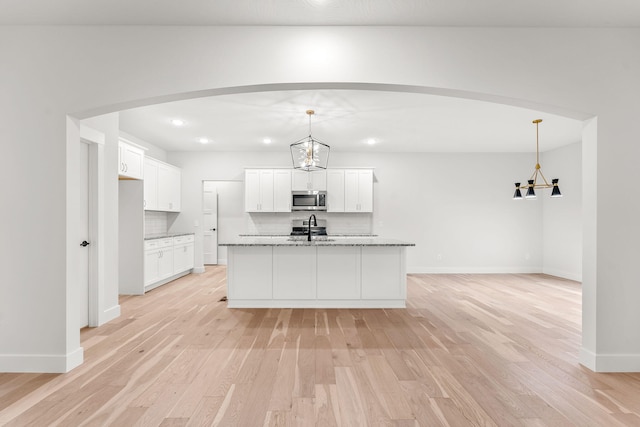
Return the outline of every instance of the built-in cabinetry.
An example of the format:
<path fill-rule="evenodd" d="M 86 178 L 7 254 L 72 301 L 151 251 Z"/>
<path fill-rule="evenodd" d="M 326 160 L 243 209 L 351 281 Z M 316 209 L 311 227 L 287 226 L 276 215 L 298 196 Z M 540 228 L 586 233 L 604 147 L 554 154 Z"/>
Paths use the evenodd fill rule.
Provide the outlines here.
<path fill-rule="evenodd" d="M 119 157 L 118 155 L 119 163 L 119 178 L 124 179 L 143 179 L 143 174 L 144 150 L 121 139 L 119 142 Z"/>
<path fill-rule="evenodd" d="M 291 191 L 327 191 L 327 170 L 309 171 L 294 169 L 292 173 L 292 178 Z"/>
<path fill-rule="evenodd" d="M 145 240 L 144 269 L 144 287 L 139 294 L 149 290 L 189 273 L 194 266 L 194 234 Z"/>
<path fill-rule="evenodd" d="M 275 245 L 271 246 L 228 246 L 227 282 L 229 307 L 314 307 L 319 308 L 342 307 L 404 307 L 406 295 L 405 246 L 361 246 L 357 245 L 333 246 L 298 246 Z"/>
<path fill-rule="evenodd" d="M 245 212 L 291 212 L 291 191 L 327 191 L 327 212 L 357 212 L 364 213 L 373 211 L 373 169 L 330 169 L 311 172 L 287 169 L 245 169 Z"/>
<path fill-rule="evenodd" d="M 345 179 L 345 187 L 344 192 L 345 196 L 344 207 L 345 212 L 373 212 L 373 171 L 369 169 L 348 169 L 344 171 Z"/>
<path fill-rule="evenodd" d="M 344 170 L 340 169 L 329 169 L 326 176 L 327 186 L 327 194 L 326 198 L 327 202 L 327 212 L 344 212 L 345 194 L 344 174 Z"/>
<path fill-rule="evenodd" d="M 245 169 L 245 212 L 291 212 L 291 170 L 287 169 Z"/>
<path fill-rule="evenodd" d="M 176 167 L 152 158 L 145 158 L 144 163 L 144 209 L 147 210 L 173 212 L 179 212 L 181 208 L 181 170 Z"/>
<path fill-rule="evenodd" d="M 369 169 L 329 169 L 327 172 L 327 212 L 373 212 L 373 170 Z"/>

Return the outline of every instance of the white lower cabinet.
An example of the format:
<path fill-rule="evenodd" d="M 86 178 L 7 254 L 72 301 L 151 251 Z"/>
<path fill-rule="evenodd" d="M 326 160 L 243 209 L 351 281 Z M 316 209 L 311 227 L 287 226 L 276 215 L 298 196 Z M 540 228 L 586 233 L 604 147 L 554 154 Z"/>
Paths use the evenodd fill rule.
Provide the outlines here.
<path fill-rule="evenodd" d="M 273 298 L 272 287 L 273 265 L 272 261 L 273 255 L 272 247 L 256 246 L 248 246 L 244 247 L 228 247 L 228 267 L 227 272 L 228 294 L 228 299 L 253 300 L 269 300 Z M 236 286 L 229 286 L 230 282 Z"/>
<path fill-rule="evenodd" d="M 192 235 L 188 236 L 177 236 L 173 238 L 173 272 L 180 272 L 192 269 L 194 266 L 194 240 Z"/>
<path fill-rule="evenodd" d="M 316 299 L 316 247 L 275 246 L 273 249 L 273 299 Z"/>
<path fill-rule="evenodd" d="M 359 299 L 361 294 L 360 249 L 359 247 L 346 246 L 348 247 L 330 247 L 332 248 L 320 247 L 317 248 L 317 299 L 323 299 L 335 300 L 346 299 Z"/>
<path fill-rule="evenodd" d="M 145 242 L 144 267 L 144 291 L 147 291 L 177 278 L 190 272 L 194 265 L 194 235 L 178 236 L 147 240 Z"/>
<path fill-rule="evenodd" d="M 361 255 L 362 259 L 361 269 L 362 275 L 362 298 L 367 299 L 404 299 L 406 296 L 406 271 L 404 254 L 404 250 L 399 247 L 362 247 Z"/>
<path fill-rule="evenodd" d="M 280 245 L 266 246 L 228 246 L 227 284 L 228 290 L 228 308 L 291 307 L 340 308 L 394 308 L 405 307 L 406 285 L 405 248 L 400 246 L 389 247 L 344 245 L 326 246 L 292 246 Z"/>

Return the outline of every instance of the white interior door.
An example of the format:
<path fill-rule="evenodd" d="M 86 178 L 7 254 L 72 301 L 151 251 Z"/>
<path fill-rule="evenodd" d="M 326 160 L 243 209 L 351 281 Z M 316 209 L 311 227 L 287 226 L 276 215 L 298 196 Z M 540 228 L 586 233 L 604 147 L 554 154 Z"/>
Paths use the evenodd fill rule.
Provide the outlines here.
<path fill-rule="evenodd" d="M 218 226 L 217 189 L 214 182 L 204 181 L 203 186 L 203 252 L 204 264 L 210 265 L 214 264 L 218 264 Z"/>
<path fill-rule="evenodd" d="M 78 179 L 78 197 L 77 206 L 78 212 L 76 229 L 78 254 L 78 263 L 77 267 L 79 288 L 78 293 L 77 307 L 79 318 L 79 328 L 89 326 L 89 242 L 89 145 L 81 141 L 79 150 L 78 165 L 79 170 Z"/>

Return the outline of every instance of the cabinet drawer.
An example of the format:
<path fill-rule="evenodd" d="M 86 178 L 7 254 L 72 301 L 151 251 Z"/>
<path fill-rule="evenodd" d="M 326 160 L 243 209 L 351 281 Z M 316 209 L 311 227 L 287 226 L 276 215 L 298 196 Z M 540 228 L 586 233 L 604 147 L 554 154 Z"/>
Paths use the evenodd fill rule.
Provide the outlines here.
<path fill-rule="evenodd" d="M 147 240 L 145 242 L 145 250 L 149 250 L 169 247 L 173 245 L 173 238 L 161 238 L 157 239 Z"/>
<path fill-rule="evenodd" d="M 180 236 L 175 236 L 173 239 L 173 244 L 176 245 L 195 242 L 194 241 L 194 235 L 184 235 Z"/>

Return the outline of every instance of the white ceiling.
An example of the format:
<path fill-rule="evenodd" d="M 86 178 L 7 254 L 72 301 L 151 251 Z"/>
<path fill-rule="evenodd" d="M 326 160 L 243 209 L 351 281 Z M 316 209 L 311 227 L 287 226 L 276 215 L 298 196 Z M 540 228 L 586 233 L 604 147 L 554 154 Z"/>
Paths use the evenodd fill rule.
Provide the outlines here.
<path fill-rule="evenodd" d="M 540 128 L 541 152 L 580 140 L 581 125 L 579 121 L 523 109 L 477 101 L 422 94 L 364 91 L 323 90 L 319 91 L 285 91 L 230 95 L 169 103 L 121 112 L 121 125 L 123 130 L 169 151 L 226 150 L 281 150 L 308 133 L 308 119 L 304 112 L 310 107 L 316 110 L 312 125 L 313 136 L 330 144 L 334 150 L 423 151 L 450 152 L 522 152 L 535 150 L 535 127 L 530 122 L 536 118 L 545 119 Z M 395 25 L 535 27 L 640 27 L 640 0 L 539 0 L 533 3 L 520 0 L 241 0 L 0 0 L 0 25 L 40 24 L 63 25 Z M 178 116 L 188 122 L 183 128 L 171 127 L 169 120 Z M 203 146 L 196 141 L 203 136 L 213 141 Z M 371 147 L 363 142 L 373 137 L 379 142 Z M 268 146 L 261 143 L 266 136 L 274 142 Z"/>
<path fill-rule="evenodd" d="M 538 0 L 534 2 L 519 0 L 283 0 L 35 0 L 0 0 L 0 24 L 109 25 L 417 25 L 440 26 L 573 27 L 634 27 L 640 25 L 640 0 Z"/>
<path fill-rule="evenodd" d="M 288 90 L 226 95 L 166 103 L 123 111 L 120 115 L 120 125 L 122 130 L 168 151 L 239 151 L 288 150 L 288 145 L 309 134 L 309 117 L 305 113 L 307 109 L 315 110 L 311 123 L 311 135 L 339 151 L 430 152 L 534 152 L 536 131 L 532 120 L 542 118 L 540 126 L 540 150 L 544 151 L 581 141 L 582 121 L 526 109 L 480 101 L 425 94 L 363 90 Z M 187 121 L 183 127 L 173 126 L 170 121 L 177 118 Z M 212 142 L 202 145 L 198 140 L 204 137 Z M 371 137 L 375 140 L 374 146 L 367 143 Z M 262 142 L 269 137 L 272 142 L 267 145 Z"/>

